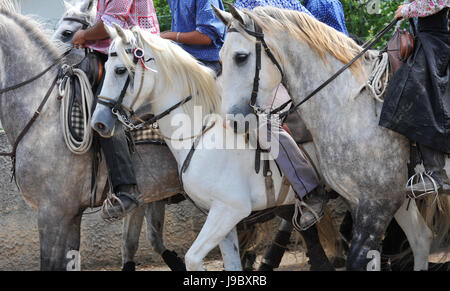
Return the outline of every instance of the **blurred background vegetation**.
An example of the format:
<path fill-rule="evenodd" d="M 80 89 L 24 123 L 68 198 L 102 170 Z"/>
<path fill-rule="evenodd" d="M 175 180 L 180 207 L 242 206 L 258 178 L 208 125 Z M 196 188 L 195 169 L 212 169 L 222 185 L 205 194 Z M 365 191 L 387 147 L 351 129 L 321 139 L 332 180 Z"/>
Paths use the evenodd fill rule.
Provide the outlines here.
<path fill-rule="evenodd" d="M 402 1 L 386 0 L 341 0 L 344 9 L 348 31 L 364 40 L 378 32 L 393 19 L 395 10 Z M 157 13 L 161 29 L 161 31 L 170 30 L 171 22 L 171 15 L 167 0 L 153 0 Z M 234 1 L 229 0 L 228 3 L 234 3 Z"/>

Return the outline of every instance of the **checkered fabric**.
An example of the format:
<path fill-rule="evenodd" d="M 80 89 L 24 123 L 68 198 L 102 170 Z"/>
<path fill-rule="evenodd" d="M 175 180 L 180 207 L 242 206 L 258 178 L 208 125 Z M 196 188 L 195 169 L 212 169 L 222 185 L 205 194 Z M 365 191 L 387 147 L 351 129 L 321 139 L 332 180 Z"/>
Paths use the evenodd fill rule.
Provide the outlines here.
<path fill-rule="evenodd" d="M 131 134 L 133 138 L 134 142 L 138 143 L 142 142 L 146 143 L 147 142 L 152 143 L 165 144 L 164 138 L 161 135 L 159 127 L 155 124 L 154 125 L 150 125 L 142 129 L 138 130 L 131 131 Z"/>
<path fill-rule="evenodd" d="M 148 143 L 165 144 L 164 138 L 161 135 L 159 128 L 157 124 L 153 124 L 146 127 L 142 129 L 130 131 L 133 138 L 134 142 L 139 143 Z M 71 114 L 72 120 L 71 125 L 74 132 L 77 138 L 81 139 L 84 133 L 83 118 L 80 106 L 75 102 Z"/>
<path fill-rule="evenodd" d="M 77 139 L 81 139 L 83 137 L 84 133 L 83 116 L 80 105 L 76 102 L 73 105 L 71 115 L 71 126 L 73 131 L 72 134 L 74 134 Z"/>

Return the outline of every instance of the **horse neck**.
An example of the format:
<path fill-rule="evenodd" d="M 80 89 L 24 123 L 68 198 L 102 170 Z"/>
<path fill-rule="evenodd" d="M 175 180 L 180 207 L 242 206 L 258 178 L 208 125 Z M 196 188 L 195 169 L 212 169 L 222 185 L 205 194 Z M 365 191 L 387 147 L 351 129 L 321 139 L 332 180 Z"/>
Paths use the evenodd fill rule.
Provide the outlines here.
<path fill-rule="evenodd" d="M 329 117 L 341 114 L 343 115 L 349 112 L 353 115 L 361 115 L 368 114 L 368 108 L 373 115 L 373 100 L 368 98 L 358 99 L 355 98 L 361 85 L 357 80 L 350 70 L 345 70 L 338 78 L 333 81 L 300 107 L 298 111 L 307 128 L 313 133 L 313 129 L 322 125 L 329 126 Z M 321 85 L 343 66 L 344 64 L 330 55 L 326 55 L 326 60 L 323 59 L 306 44 L 300 41 L 293 41 L 281 40 L 277 43 L 285 43 L 282 52 L 286 61 L 283 65 L 285 72 L 287 85 L 289 93 L 295 104 L 299 104 L 307 95 Z"/>
<path fill-rule="evenodd" d="M 18 24 L 10 25 L 2 32 L 0 31 L 0 37 L 5 40 L 2 46 L 0 55 L 2 59 L 0 63 L 4 65 L 0 70 L 5 73 L 1 79 L 0 86 L 3 88 L 28 80 L 41 72 L 52 64 L 53 57 L 50 52 L 38 45 L 33 40 Z M 56 68 L 48 72 L 43 76 L 30 84 L 24 86 L 13 91 L 0 95 L 0 117 L 3 127 L 11 142 L 15 141 L 20 133 L 32 117 L 45 95 L 57 73 Z M 53 115 L 54 120 L 58 114 L 48 115 L 49 111 L 55 111 L 56 98 L 53 97 L 54 92 L 39 118 L 39 123 Z M 8 34 L 8 37 L 1 36 L 2 33 Z M 55 110 L 48 110 L 49 106 Z"/>
<path fill-rule="evenodd" d="M 175 109 L 167 116 L 159 120 L 158 122 L 162 135 L 170 138 L 190 137 L 201 132 L 202 128 L 201 123 L 202 120 L 197 112 L 189 112 L 185 111 L 183 107 L 193 107 L 193 100 Z M 153 114 L 157 115 L 159 114 L 186 98 L 181 91 L 176 88 L 178 86 L 171 86 L 169 90 L 164 86 L 163 82 L 157 82 L 157 86 L 154 91 L 155 100 L 151 102 L 153 110 Z M 194 139 L 187 139 L 183 141 L 165 140 L 180 167 L 184 161 L 193 143 Z"/>

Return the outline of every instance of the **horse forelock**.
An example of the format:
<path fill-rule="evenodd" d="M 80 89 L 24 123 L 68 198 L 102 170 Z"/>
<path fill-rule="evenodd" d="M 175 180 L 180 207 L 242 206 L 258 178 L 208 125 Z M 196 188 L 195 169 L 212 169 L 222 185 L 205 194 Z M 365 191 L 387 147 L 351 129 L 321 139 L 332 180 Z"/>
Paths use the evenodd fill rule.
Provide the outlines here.
<path fill-rule="evenodd" d="M 287 32 L 290 37 L 304 42 L 325 61 L 328 54 L 332 56 L 343 63 L 349 63 L 362 49 L 355 41 L 333 28 L 319 21 L 305 13 L 297 11 L 277 8 L 267 6 L 265 7 L 258 7 L 253 10 L 244 9 L 239 11 L 246 17 L 259 25 L 266 35 L 270 36 L 284 34 Z M 350 68 L 353 73 L 357 78 L 366 76 L 362 61 L 358 60 Z M 271 50 L 282 59 L 281 44 L 266 38 L 266 42 L 270 45 Z M 235 19 L 233 23 L 239 22 Z M 237 29 L 240 26 L 236 25 Z"/>
<path fill-rule="evenodd" d="M 123 64 L 131 71 L 135 70 L 135 65 L 125 50 L 129 47 L 135 47 L 144 45 L 151 49 L 153 57 L 158 64 L 158 74 L 163 75 L 164 88 L 180 88 L 181 94 L 186 95 L 182 97 L 192 96 L 195 105 L 199 105 L 207 112 L 218 112 L 220 105 L 220 97 L 218 87 L 210 69 L 202 65 L 193 57 L 179 46 L 171 42 L 149 32 L 136 27 L 132 31 L 124 30 L 127 39 L 123 40 L 120 36 L 115 37 L 111 45 L 111 51 L 116 51 Z M 186 104 L 185 108 L 189 110 L 192 106 Z"/>
<path fill-rule="evenodd" d="M 0 6 L 0 14 L 14 22 L 18 29 L 22 29 L 27 37 L 40 48 L 43 53 L 48 55 L 52 60 L 56 60 L 60 55 L 60 51 L 56 45 L 51 41 L 48 35 L 44 32 L 45 30 L 42 23 L 40 23 L 30 17 L 19 14 L 14 11 L 15 10 L 6 9 L 2 6 Z M 4 26 L 4 24 L 0 23 L 0 26 Z"/>

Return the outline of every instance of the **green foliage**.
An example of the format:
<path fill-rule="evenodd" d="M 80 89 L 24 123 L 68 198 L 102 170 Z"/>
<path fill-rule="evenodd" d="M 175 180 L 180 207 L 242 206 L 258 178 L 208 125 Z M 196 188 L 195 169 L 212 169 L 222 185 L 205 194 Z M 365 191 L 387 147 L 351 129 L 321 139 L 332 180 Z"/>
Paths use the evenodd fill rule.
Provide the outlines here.
<path fill-rule="evenodd" d="M 154 5 L 158 19 L 160 27 L 161 32 L 166 31 L 171 29 L 171 12 L 167 0 L 153 0 Z"/>
<path fill-rule="evenodd" d="M 380 31 L 393 20 L 396 8 L 401 4 L 401 1 L 383 0 L 379 0 L 379 10 L 374 13 L 371 9 L 371 4 L 375 2 L 372 0 L 362 0 L 358 1 L 350 0 L 341 0 L 346 18 L 346 24 L 349 32 L 359 37 L 364 40 L 366 40 Z M 388 33 L 379 44 L 379 46 L 383 46 L 390 37 Z"/>
<path fill-rule="evenodd" d="M 379 32 L 383 27 L 392 21 L 395 11 L 402 1 L 386 0 L 341 0 L 344 9 L 348 31 L 353 34 L 365 40 Z M 170 30 L 171 24 L 171 14 L 167 0 L 153 0 L 159 20 L 161 31 Z M 373 13 L 369 6 L 377 8 L 370 5 L 376 2 L 379 2 L 379 13 Z M 379 45 L 379 47 L 385 44 L 390 35 L 388 34 Z M 225 2 L 234 3 L 234 0 L 228 0 Z"/>

